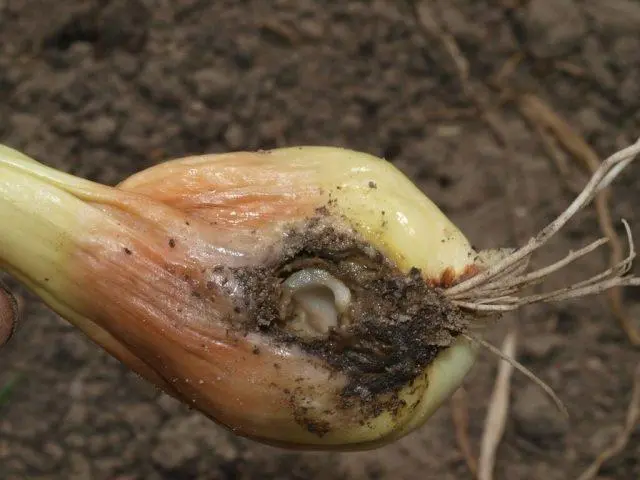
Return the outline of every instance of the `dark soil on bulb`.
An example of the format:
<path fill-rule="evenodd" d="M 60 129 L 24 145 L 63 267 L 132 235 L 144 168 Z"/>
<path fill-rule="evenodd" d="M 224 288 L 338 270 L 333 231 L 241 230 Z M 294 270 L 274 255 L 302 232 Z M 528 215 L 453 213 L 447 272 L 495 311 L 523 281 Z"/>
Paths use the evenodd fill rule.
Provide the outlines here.
<path fill-rule="evenodd" d="M 398 395 L 399 391 L 424 375 L 425 368 L 462 333 L 468 330 L 469 318 L 451 304 L 441 292 L 432 286 L 417 268 L 402 273 L 385 256 L 359 237 L 357 233 L 343 224 L 342 220 L 326 213 L 301 224 L 286 235 L 281 255 L 275 265 L 227 272 L 235 278 L 229 284 L 240 291 L 236 308 L 237 316 L 247 320 L 240 329 L 259 331 L 286 345 L 294 344 L 311 356 L 322 359 L 333 372 L 344 374 L 348 380 L 336 403 L 344 408 L 356 407 L 365 422 L 386 410 L 394 412 L 405 405 Z M 294 304 L 283 288 L 283 283 L 290 274 L 309 268 L 323 269 L 350 289 L 352 297 L 350 307 L 338 320 L 339 326 L 325 333 L 315 332 L 310 328 L 303 335 L 291 328 Z M 324 429 L 312 428 L 320 435 L 327 433 Z"/>
<path fill-rule="evenodd" d="M 188 154 L 315 144 L 347 147 L 385 157 L 403 171 L 448 215 L 478 249 L 516 246 L 554 218 L 573 198 L 564 176 L 581 185 L 587 178 L 581 163 L 568 154 L 555 163 L 535 127 L 523 118 L 517 102 L 524 92 L 538 96 L 580 134 L 602 158 L 635 140 L 640 133 L 640 5 L 635 1 L 526 0 L 522 2 L 450 1 L 275 1 L 184 0 L 176 3 L 147 0 L 0 0 L 0 141 L 62 170 L 111 185 L 159 161 Z M 0 386 L 13 385 L 0 406 L 0 476 L 5 480 L 44 478 L 53 480 L 384 479 L 472 479 L 457 445 L 448 403 L 420 430 L 395 443 L 369 453 L 292 453 L 241 439 L 145 384 L 10 280 L 11 288 L 25 297 L 23 321 L 9 342 L 0 349 Z M 519 313 L 518 360 L 548 383 L 566 404 L 572 418 L 568 427 L 548 399 L 519 374 L 513 377 L 511 411 L 497 459 L 495 480 L 574 479 L 611 442 L 625 418 L 638 351 L 628 345 L 604 296 L 558 304 L 532 306 Z M 508 148 L 494 137 L 462 82 L 446 48 L 423 29 L 416 7 L 430 9 L 468 60 L 469 78 L 503 128 L 511 144 Z M 484 353 L 465 383 L 469 410 L 469 438 L 475 454 L 478 450 L 496 367 L 496 358 Z M 601 236 L 595 211 L 591 208 L 582 213 L 533 260 L 533 267 L 545 265 Z M 640 171 L 634 164 L 614 183 L 610 202 L 613 221 L 626 218 L 639 239 L 638 194 Z M 603 466 L 601 479 L 640 479 L 640 438 L 636 430 L 622 452 Z M 563 286 L 601 270 L 610 261 L 605 248 L 549 280 L 548 289 Z M 632 319 L 640 318 L 638 289 L 625 292 L 626 307 Z M 488 340 L 499 345 L 513 316 L 489 328 Z M 491 80 L 507 72 L 504 90 Z"/>

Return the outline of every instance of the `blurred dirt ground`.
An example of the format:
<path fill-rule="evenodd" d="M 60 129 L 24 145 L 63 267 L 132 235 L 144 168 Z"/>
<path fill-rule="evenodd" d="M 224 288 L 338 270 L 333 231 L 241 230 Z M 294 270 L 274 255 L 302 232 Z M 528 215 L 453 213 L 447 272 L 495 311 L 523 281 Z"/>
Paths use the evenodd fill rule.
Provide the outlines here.
<path fill-rule="evenodd" d="M 564 167 L 575 182 L 585 183 L 584 167 L 570 155 L 557 165 L 518 105 L 524 93 L 534 94 L 568 122 L 602 158 L 640 136 L 640 3 L 634 0 L 366 1 L 278 0 L 274 1 L 154 0 L 0 0 L 0 141 L 66 171 L 110 184 L 166 158 L 195 153 L 305 144 L 341 145 L 383 156 L 407 173 L 460 227 L 478 248 L 510 246 L 550 221 L 573 197 L 558 169 Z M 430 479 L 472 479 L 457 446 L 448 405 L 417 433 L 377 451 L 351 454 L 285 452 L 238 438 L 149 387 L 44 308 L 34 297 L 26 295 L 27 312 L 19 333 L 0 353 L 0 386 L 18 377 L 0 410 L 0 479 L 49 479 Z M 521 375 L 514 376 L 511 414 L 497 460 L 496 479 L 574 479 L 614 437 L 626 413 L 638 351 L 629 346 L 604 296 L 523 310 L 519 359 L 553 387 L 569 408 L 572 423 L 564 425 L 549 401 Z M 470 439 L 477 452 L 497 361 L 486 353 L 465 383 L 470 403 Z M 611 197 L 613 220 L 627 219 L 640 239 L 640 168 L 636 165 L 618 180 Z M 539 265 L 591 241 L 601 234 L 593 207 L 579 216 L 534 262 Z M 640 431 L 636 429 L 623 453 L 603 465 L 600 480 L 640 479 Z M 608 263 L 607 249 L 552 279 L 550 287 L 595 271 Z M 464 82 L 464 65 L 451 60 L 451 42 L 442 42 L 426 21 L 430 14 L 468 60 L 468 82 Z M 636 321 L 640 315 L 640 293 L 629 290 L 625 295 L 626 308 Z M 510 317 L 490 330 L 488 338 L 499 345 Z M 487 110 L 508 140 L 507 146 L 486 123 Z"/>

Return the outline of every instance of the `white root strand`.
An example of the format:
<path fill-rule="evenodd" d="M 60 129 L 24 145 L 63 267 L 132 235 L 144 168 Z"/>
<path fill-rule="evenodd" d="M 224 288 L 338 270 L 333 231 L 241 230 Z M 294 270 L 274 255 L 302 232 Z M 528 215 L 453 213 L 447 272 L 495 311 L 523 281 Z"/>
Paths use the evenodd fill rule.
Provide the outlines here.
<path fill-rule="evenodd" d="M 547 394 L 565 418 L 569 417 L 568 410 L 560 398 L 554 393 L 553 389 L 523 365 L 516 360 L 513 356 L 505 354 L 504 350 L 501 350 L 479 337 L 463 334 L 465 338 L 480 345 L 487 350 L 501 359 L 503 363 L 507 363 L 531 380 L 533 382 Z"/>
<path fill-rule="evenodd" d="M 574 261 L 576 256 L 583 256 L 586 250 L 593 250 L 597 242 L 569 255 L 559 262 L 524 276 L 498 283 L 493 289 L 486 288 L 474 293 L 473 297 L 480 297 L 480 299 L 473 298 L 468 301 L 452 300 L 453 303 L 461 308 L 477 311 L 492 312 L 502 312 L 515 310 L 525 305 L 534 303 L 558 301 L 598 294 L 615 287 L 626 286 L 640 286 L 640 278 L 634 277 L 623 277 L 631 268 L 636 255 L 631 230 L 627 222 L 623 220 L 627 235 L 629 246 L 629 253 L 627 257 L 617 264 L 590 278 L 567 287 L 550 292 L 522 297 L 506 296 L 505 293 L 513 293 L 518 290 L 517 285 L 524 285 L 528 283 L 527 277 L 534 277 L 538 280 L 542 271 L 545 276 L 559 269 L 558 265 L 565 265 Z"/>
<path fill-rule="evenodd" d="M 601 238 L 577 251 L 572 251 L 562 259 L 548 266 L 525 275 L 523 275 L 512 280 L 505 281 L 502 285 L 498 286 L 491 284 L 476 290 L 478 296 L 494 291 L 506 292 L 517 291 L 524 287 L 533 285 L 544 278 L 585 256 L 608 242 L 608 238 Z"/>
<path fill-rule="evenodd" d="M 542 294 L 525 296 L 516 295 L 525 288 L 540 283 L 550 275 L 592 252 L 606 243 L 608 239 L 600 239 L 576 251 L 571 252 L 563 258 L 547 266 L 529 273 L 524 273 L 521 267 L 527 262 L 533 253 L 540 248 L 556 233 L 603 188 L 609 185 L 614 179 L 640 152 L 640 138 L 636 143 L 616 153 L 603 162 L 583 190 L 566 210 L 522 247 L 475 276 L 447 289 L 445 293 L 454 304 L 463 309 L 479 312 L 492 313 L 506 312 L 516 310 L 525 305 L 542 302 L 555 302 L 597 294 L 616 287 L 640 286 L 640 277 L 625 277 L 630 270 L 636 255 L 631 230 L 627 222 L 622 220 L 627 234 L 629 253 L 627 257 L 617 264 L 592 277 L 564 288 Z"/>
<path fill-rule="evenodd" d="M 640 152 L 640 138 L 634 144 L 614 154 L 604 161 L 578 196 L 557 218 L 543 229 L 525 245 L 484 271 L 446 290 L 445 293 L 452 299 L 470 301 L 480 289 L 486 288 L 490 285 L 494 288 L 503 288 L 506 282 L 516 281 L 513 275 L 504 275 L 504 272 L 509 270 L 530 256 L 534 252 L 546 244 L 573 216 L 587 205 L 601 189 L 607 187 Z"/>

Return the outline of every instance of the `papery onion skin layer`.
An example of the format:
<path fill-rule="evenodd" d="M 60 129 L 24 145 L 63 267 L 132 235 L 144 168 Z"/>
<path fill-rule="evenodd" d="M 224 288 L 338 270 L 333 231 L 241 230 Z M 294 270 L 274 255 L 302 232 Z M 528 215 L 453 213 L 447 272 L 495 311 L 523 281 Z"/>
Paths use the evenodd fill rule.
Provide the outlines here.
<path fill-rule="evenodd" d="M 434 360 L 406 382 L 370 396 L 345 397 L 355 377 L 307 345 L 290 340 L 272 320 L 259 317 L 272 300 L 260 292 L 279 289 L 274 272 L 309 249 L 305 235 L 315 228 L 320 239 L 332 231 L 340 241 L 330 256 L 350 255 L 356 244 L 364 260 L 409 277 L 419 272 L 423 284 L 443 288 L 476 271 L 476 254 L 462 234 L 421 191 L 389 163 L 367 154 L 332 147 L 297 147 L 266 151 L 197 156 L 166 162 L 134 175 L 113 189 L 52 170 L 14 151 L 0 148 L 0 224 L 16 226 L 0 230 L 0 264 L 38 294 L 48 305 L 142 377 L 240 435 L 287 448 L 354 450 L 378 447 L 399 438 L 423 424 L 460 384 L 474 363 L 476 350 L 453 329 Z M 441 308 L 445 325 L 457 319 L 455 309 L 446 305 Z"/>

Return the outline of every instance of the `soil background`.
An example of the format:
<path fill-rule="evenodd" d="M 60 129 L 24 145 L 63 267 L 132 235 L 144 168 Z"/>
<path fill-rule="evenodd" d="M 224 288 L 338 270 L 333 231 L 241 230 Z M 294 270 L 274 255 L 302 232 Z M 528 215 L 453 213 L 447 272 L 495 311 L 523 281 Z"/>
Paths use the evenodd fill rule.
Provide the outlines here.
<path fill-rule="evenodd" d="M 478 248 L 512 246 L 546 224 L 572 200 L 572 193 L 533 125 L 525 120 L 517 106 L 522 93 L 535 94 L 571 125 L 602 158 L 640 136 L 640 3 L 633 0 L 392 1 L 252 0 L 237 1 L 191 0 L 0 0 L 0 141 L 65 171 L 110 184 L 159 161 L 188 154 L 306 144 L 341 145 L 383 156 L 407 174 L 448 214 Z M 448 404 L 422 429 L 398 442 L 375 451 L 348 454 L 286 452 L 238 438 L 148 386 L 49 311 L 32 296 L 12 283 L 24 297 L 26 308 L 21 330 L 0 352 L 0 386 L 18 378 L 0 411 L 0 480 L 47 479 L 175 479 L 472 479 L 456 443 Z M 617 433 L 627 410 L 638 352 L 629 346 L 603 296 L 554 305 L 529 307 L 522 312 L 518 359 L 552 386 L 571 412 L 571 422 L 565 425 L 548 400 L 523 376 L 515 374 L 509 420 L 497 460 L 496 479 L 533 479 L 556 480 L 575 478 Z M 418 20 L 427 7 L 469 61 L 469 80 L 508 136 L 509 146 L 498 140 L 474 103 L 446 47 Z M 484 353 L 465 385 L 469 403 L 470 440 L 477 453 L 497 360 Z M 596 214 L 592 207 L 581 214 L 533 262 L 539 266 L 600 236 Z M 635 165 L 618 180 L 610 198 L 616 227 L 626 217 L 639 239 L 640 166 Z M 640 479 L 640 429 L 636 429 L 624 452 L 604 465 L 599 480 Z M 600 270 L 609 262 L 606 249 L 550 280 L 550 288 Z M 585 183 L 584 166 L 566 155 L 564 165 L 574 182 Z M 640 317 L 640 292 L 625 293 L 626 308 L 634 318 Z M 487 339 L 499 344 L 513 315 L 489 329 Z M 487 86 L 500 71 L 507 72 L 501 88 Z"/>

